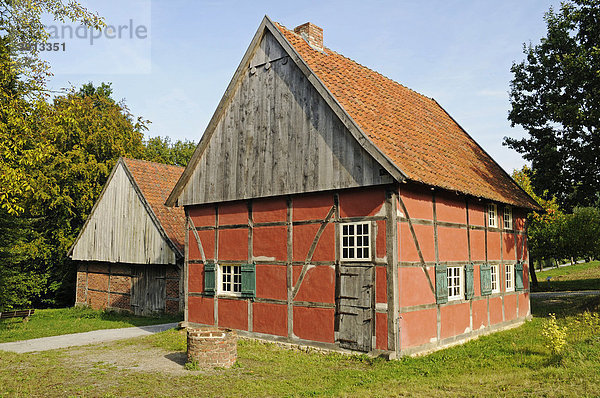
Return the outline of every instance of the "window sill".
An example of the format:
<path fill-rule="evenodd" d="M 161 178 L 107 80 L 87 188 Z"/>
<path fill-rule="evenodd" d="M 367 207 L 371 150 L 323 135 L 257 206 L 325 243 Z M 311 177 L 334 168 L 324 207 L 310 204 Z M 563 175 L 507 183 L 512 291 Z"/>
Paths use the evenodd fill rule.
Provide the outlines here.
<path fill-rule="evenodd" d="M 242 298 L 242 294 L 240 293 L 234 293 L 220 292 L 215 296 L 218 298 Z"/>

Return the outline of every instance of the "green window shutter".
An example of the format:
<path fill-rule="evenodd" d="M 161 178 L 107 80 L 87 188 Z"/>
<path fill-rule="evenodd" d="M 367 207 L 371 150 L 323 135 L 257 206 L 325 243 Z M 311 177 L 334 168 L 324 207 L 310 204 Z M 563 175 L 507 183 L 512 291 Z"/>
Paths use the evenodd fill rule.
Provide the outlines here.
<path fill-rule="evenodd" d="M 491 278 L 491 266 L 488 264 L 482 264 L 480 268 L 480 274 L 481 294 L 484 295 L 489 295 L 492 293 Z"/>
<path fill-rule="evenodd" d="M 204 291 L 205 295 L 214 296 L 215 294 L 215 286 L 216 278 L 215 271 L 216 267 L 214 262 L 206 262 L 204 265 Z"/>
<path fill-rule="evenodd" d="M 437 304 L 443 304 L 448 302 L 448 282 L 447 267 L 446 265 L 436 264 L 435 268 L 436 282 L 436 300 Z"/>
<path fill-rule="evenodd" d="M 465 275 L 465 299 L 468 300 L 472 299 L 474 296 L 474 266 L 471 262 L 470 264 L 465 265 L 464 269 Z"/>
<path fill-rule="evenodd" d="M 517 262 L 514 267 L 515 273 L 515 290 L 516 290 L 520 291 L 524 289 L 524 284 L 523 277 L 524 279 L 523 268 L 523 263 L 521 262 Z"/>
<path fill-rule="evenodd" d="M 255 263 L 250 263 L 248 264 L 242 264 L 241 269 L 242 297 L 247 297 L 254 298 L 256 295 L 256 282 Z"/>

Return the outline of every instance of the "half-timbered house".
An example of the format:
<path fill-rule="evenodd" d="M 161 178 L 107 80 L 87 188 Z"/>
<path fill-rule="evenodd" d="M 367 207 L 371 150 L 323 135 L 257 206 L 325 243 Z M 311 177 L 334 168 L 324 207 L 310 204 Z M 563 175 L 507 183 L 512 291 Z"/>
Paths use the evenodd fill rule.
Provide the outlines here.
<path fill-rule="evenodd" d="M 434 99 L 423 96 L 323 46 L 323 30 L 310 22 L 291 30 L 264 18 L 206 129 L 189 164 L 166 203 L 184 207 L 187 221 L 185 276 L 185 319 L 190 326 L 213 325 L 237 329 L 243 335 L 296 344 L 367 352 L 379 350 L 394 356 L 435 349 L 489 332 L 517 325 L 530 316 L 525 215 L 537 205 Z"/>
<path fill-rule="evenodd" d="M 183 171 L 182 167 L 173 166 L 138 160 L 122 158 L 117 162 L 100 195 L 70 251 L 69 256 L 78 263 L 76 295 L 76 305 L 87 305 L 95 309 L 113 308 L 129 311 L 139 315 L 149 315 L 163 312 L 176 314 L 183 309 L 183 291 L 181 283 L 183 263 L 185 220 L 183 209 L 164 206 L 164 202 Z"/>

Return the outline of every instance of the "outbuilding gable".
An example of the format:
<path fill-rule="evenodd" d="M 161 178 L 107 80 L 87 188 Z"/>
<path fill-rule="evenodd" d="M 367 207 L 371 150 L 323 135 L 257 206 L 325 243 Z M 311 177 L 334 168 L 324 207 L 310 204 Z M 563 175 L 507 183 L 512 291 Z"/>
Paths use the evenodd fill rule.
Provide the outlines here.
<path fill-rule="evenodd" d="M 167 208 L 164 204 L 166 196 L 183 170 L 183 168 L 130 159 L 120 159 L 115 166 L 101 194 L 68 255 L 74 260 L 137 264 L 176 264 L 177 260 L 182 258 L 185 220 L 182 209 Z"/>

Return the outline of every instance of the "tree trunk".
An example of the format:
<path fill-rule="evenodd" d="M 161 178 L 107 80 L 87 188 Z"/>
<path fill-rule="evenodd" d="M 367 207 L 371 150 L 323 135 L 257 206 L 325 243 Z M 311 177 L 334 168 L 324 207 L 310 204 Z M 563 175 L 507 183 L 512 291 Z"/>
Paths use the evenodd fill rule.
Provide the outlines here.
<path fill-rule="evenodd" d="M 538 286 L 538 282 L 535 269 L 535 262 L 532 261 L 530 256 L 529 262 L 530 262 L 530 268 L 529 266 L 531 277 L 531 283 L 534 288 Z M 533 266 L 531 266 L 532 262 L 533 264 Z"/>

